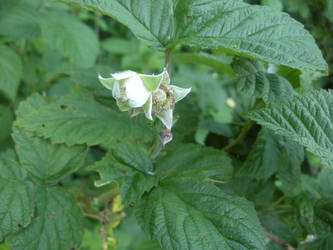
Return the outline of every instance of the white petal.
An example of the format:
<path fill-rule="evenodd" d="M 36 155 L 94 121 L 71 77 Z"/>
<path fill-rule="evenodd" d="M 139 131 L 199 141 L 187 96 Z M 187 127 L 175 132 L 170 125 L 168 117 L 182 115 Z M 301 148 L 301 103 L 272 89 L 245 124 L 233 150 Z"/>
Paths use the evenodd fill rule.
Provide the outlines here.
<path fill-rule="evenodd" d="M 131 77 L 123 84 L 125 84 L 126 92 L 126 97 L 127 97 L 129 101 L 128 102 L 131 107 L 142 107 L 147 101 L 150 95 L 150 93 L 145 87 L 141 79 L 138 75 L 136 75 Z"/>
<path fill-rule="evenodd" d="M 173 90 L 174 92 L 175 102 L 177 102 L 181 100 L 189 94 L 191 90 L 191 88 L 182 88 L 174 85 L 170 85 L 170 86 Z"/>
<path fill-rule="evenodd" d="M 153 120 L 152 115 L 152 97 L 151 95 L 145 104 L 144 104 L 143 108 L 146 118 L 150 120 Z"/>
<path fill-rule="evenodd" d="M 136 72 L 128 70 L 128 71 L 121 72 L 112 74 L 111 75 L 113 78 L 119 81 L 120 80 L 126 79 L 131 77 L 139 75 Z"/>
<path fill-rule="evenodd" d="M 105 88 L 112 90 L 115 80 L 114 78 L 103 78 L 99 73 L 98 78 L 99 80 Z"/>
<path fill-rule="evenodd" d="M 156 115 L 169 130 L 171 130 L 173 123 L 173 111 L 172 109 L 168 109 L 170 110 L 159 112 L 161 113 L 157 113 Z"/>
<path fill-rule="evenodd" d="M 121 95 L 119 84 L 119 82 L 117 81 L 115 81 L 113 86 L 112 95 L 115 99 L 119 99 Z"/>

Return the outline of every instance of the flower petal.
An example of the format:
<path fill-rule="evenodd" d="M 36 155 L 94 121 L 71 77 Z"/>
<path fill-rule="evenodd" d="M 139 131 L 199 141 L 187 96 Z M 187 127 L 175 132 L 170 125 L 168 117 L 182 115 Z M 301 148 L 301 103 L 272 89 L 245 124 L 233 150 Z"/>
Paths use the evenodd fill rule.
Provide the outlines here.
<path fill-rule="evenodd" d="M 110 75 L 115 79 L 119 81 L 125 79 L 135 76 L 136 76 L 139 74 L 133 71 L 129 70 L 127 71 L 125 71 L 117 73 L 116 73 Z"/>
<path fill-rule="evenodd" d="M 104 87 L 110 90 L 112 90 L 114 85 L 115 79 L 113 78 L 103 78 L 99 73 L 98 78 L 99 80 Z"/>
<path fill-rule="evenodd" d="M 152 115 L 152 94 L 148 99 L 146 103 L 143 106 L 143 108 L 146 118 L 150 120 L 153 120 Z"/>
<path fill-rule="evenodd" d="M 168 109 L 170 110 L 163 111 L 159 113 L 155 114 L 169 130 L 171 130 L 173 123 L 173 111 L 172 109 Z"/>
<path fill-rule="evenodd" d="M 121 97 L 121 93 L 119 83 L 118 81 L 115 81 L 113 87 L 112 91 L 112 95 L 115 99 L 119 99 Z"/>
<path fill-rule="evenodd" d="M 143 83 L 141 79 L 138 75 L 135 75 L 126 80 L 125 84 L 126 90 L 126 98 L 128 98 L 128 102 L 129 106 L 134 107 L 132 108 L 142 107 L 147 101 L 150 96 L 150 93 L 146 88 Z"/>
<path fill-rule="evenodd" d="M 170 86 L 172 89 L 174 93 L 175 101 L 176 102 L 180 101 L 181 100 L 189 94 L 191 90 L 191 88 L 182 88 L 174 85 L 170 85 Z"/>

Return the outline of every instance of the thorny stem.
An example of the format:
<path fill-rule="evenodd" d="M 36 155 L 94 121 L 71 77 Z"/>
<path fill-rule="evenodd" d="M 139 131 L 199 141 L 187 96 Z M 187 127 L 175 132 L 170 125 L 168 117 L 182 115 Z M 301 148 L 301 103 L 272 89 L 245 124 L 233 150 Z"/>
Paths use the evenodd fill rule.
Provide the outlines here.
<path fill-rule="evenodd" d="M 266 236 L 271 240 L 278 244 L 282 247 L 288 250 L 296 250 L 295 248 L 288 243 L 279 238 L 275 235 L 267 231 L 265 231 Z"/>

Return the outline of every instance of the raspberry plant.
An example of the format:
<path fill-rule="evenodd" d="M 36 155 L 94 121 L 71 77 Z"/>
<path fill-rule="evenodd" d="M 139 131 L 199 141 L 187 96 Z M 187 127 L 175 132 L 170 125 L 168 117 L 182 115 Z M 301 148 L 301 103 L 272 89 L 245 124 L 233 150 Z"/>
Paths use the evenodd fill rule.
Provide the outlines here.
<path fill-rule="evenodd" d="M 281 10 L 285 8 L 293 13 L 297 12 L 290 1 L 263 1 L 261 6 L 238 0 L 64 0 L 60 2 L 49 0 L 1 0 L 0 5 L 0 169 L 0 248 L 17 250 L 120 249 L 333 249 L 332 227 L 333 223 L 333 91 L 329 89 L 328 66 L 315 40 L 302 24 Z M 333 9 L 330 1 L 322 0 L 320 6 L 324 29 L 332 22 Z M 327 60 L 331 62 L 328 35 L 314 30 Z M 300 6 L 300 16 L 308 17 L 310 3 L 304 1 Z M 319 27 L 316 21 L 307 27 Z"/>

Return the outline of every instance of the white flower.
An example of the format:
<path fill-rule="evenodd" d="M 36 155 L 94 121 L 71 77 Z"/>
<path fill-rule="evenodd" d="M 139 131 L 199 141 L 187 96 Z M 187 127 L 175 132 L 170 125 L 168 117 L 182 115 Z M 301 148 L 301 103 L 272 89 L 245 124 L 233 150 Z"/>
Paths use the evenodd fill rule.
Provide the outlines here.
<path fill-rule="evenodd" d="M 104 86 L 112 91 L 112 95 L 116 99 L 117 104 L 121 111 L 131 111 L 133 116 L 143 112 L 148 119 L 153 120 L 153 115 L 159 118 L 170 131 L 173 124 L 173 112 L 175 104 L 186 96 L 190 92 L 191 88 L 185 89 L 170 84 L 170 79 L 167 71 L 165 69 L 160 75 L 150 75 L 140 74 L 133 71 L 127 71 L 111 74 L 112 78 L 104 78 L 99 75 L 99 80 Z"/>

